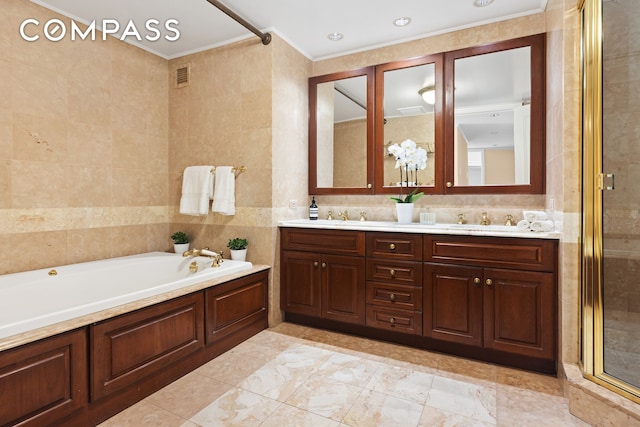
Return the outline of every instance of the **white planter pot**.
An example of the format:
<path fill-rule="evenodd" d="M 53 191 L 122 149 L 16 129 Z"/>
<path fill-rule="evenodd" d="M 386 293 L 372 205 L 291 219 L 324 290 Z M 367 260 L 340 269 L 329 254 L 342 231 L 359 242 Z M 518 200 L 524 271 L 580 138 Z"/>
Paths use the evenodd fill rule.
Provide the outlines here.
<path fill-rule="evenodd" d="M 245 261 L 246 261 L 246 257 L 247 249 L 243 249 L 241 250 L 230 250 L 232 260 Z"/>
<path fill-rule="evenodd" d="M 414 205 L 413 203 L 396 203 L 397 213 L 397 219 L 399 224 L 410 224 L 412 221 L 412 217 L 413 213 Z"/>
<path fill-rule="evenodd" d="M 181 244 L 178 244 L 174 243 L 174 249 L 175 253 L 181 254 L 189 250 L 190 243 Z"/>

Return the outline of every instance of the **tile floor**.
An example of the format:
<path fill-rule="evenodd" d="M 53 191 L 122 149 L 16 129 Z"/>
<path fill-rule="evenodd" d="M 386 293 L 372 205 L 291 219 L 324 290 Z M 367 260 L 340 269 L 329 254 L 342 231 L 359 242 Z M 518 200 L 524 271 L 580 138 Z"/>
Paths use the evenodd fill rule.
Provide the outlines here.
<path fill-rule="evenodd" d="M 561 383 L 556 378 L 425 351 L 291 324 L 285 323 L 264 331 L 103 423 L 101 427 L 126 426 L 166 426 L 170 427 L 225 426 L 295 427 L 380 426 L 587 426 L 583 422 L 569 414 L 567 402 L 562 393 Z"/>

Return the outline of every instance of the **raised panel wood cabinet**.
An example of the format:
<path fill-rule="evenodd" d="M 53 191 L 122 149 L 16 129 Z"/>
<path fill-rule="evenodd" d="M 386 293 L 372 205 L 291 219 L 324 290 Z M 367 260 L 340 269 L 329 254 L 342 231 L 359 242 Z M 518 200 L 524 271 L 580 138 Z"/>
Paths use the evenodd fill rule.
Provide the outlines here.
<path fill-rule="evenodd" d="M 288 320 L 400 343 L 538 371 L 556 373 L 557 334 L 557 241 L 549 239 L 475 236 L 293 228 L 283 227 L 281 231 L 281 306 Z"/>
<path fill-rule="evenodd" d="M 81 329 L 42 340 L 0 353 L 0 426 L 39 426 L 50 425 L 82 409 L 88 400 L 87 355 L 86 332 Z"/>
<path fill-rule="evenodd" d="M 424 335 L 434 339 L 470 345 L 511 354 L 546 360 L 555 360 L 557 327 L 555 287 L 556 245 L 553 240 L 478 237 L 448 236 L 424 236 L 426 258 L 429 262 L 425 263 L 425 309 L 431 314 L 424 319 Z"/>
<path fill-rule="evenodd" d="M 323 230 L 283 229 L 281 235 L 281 306 L 285 312 L 294 313 L 347 323 L 365 324 L 365 286 L 364 233 L 351 231 L 337 232 Z"/>

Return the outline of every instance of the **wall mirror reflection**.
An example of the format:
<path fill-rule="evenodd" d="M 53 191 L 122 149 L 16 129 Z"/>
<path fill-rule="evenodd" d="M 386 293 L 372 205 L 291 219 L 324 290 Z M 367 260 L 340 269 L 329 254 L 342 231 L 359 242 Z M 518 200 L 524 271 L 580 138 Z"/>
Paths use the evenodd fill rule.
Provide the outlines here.
<path fill-rule="evenodd" d="M 310 126 L 310 188 L 314 184 L 314 194 L 330 194 L 332 189 L 359 189 L 367 192 L 371 187 L 370 183 L 369 140 L 373 138 L 373 132 L 369 129 L 372 125 L 373 98 L 369 93 L 369 79 L 372 69 L 365 69 L 360 71 L 318 77 L 310 79 L 310 112 L 314 126 Z"/>
<path fill-rule="evenodd" d="M 436 68 L 434 63 L 430 63 L 408 67 L 383 71 L 383 100 L 382 104 L 384 119 L 380 138 L 383 142 L 383 182 L 385 187 L 397 187 L 401 185 L 418 186 L 434 186 L 435 180 L 435 147 L 436 85 Z M 399 173 L 403 168 L 398 162 L 395 156 L 389 152 L 389 148 L 396 145 L 401 145 L 404 140 L 411 140 L 415 142 L 417 149 L 423 149 L 426 153 L 426 164 L 419 166 L 411 167 L 406 178 L 402 181 Z"/>
<path fill-rule="evenodd" d="M 482 187 L 494 187 L 489 191 L 510 193 L 519 192 L 544 192 L 544 38 L 540 35 L 448 53 L 446 59 L 447 87 L 450 100 L 447 105 L 447 148 L 448 152 L 446 184 L 449 192 L 475 192 Z"/>

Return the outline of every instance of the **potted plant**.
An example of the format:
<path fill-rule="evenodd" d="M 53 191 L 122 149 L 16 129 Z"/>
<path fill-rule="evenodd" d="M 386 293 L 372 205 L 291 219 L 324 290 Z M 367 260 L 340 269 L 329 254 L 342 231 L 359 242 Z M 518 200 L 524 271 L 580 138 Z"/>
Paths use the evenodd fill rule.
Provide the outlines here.
<path fill-rule="evenodd" d="M 230 250 L 231 255 L 231 259 L 233 260 L 246 261 L 246 255 L 248 242 L 247 239 L 241 238 L 234 238 L 229 240 L 227 246 Z"/>
<path fill-rule="evenodd" d="M 175 253 L 182 253 L 189 250 L 189 237 L 185 233 L 181 231 L 177 231 L 171 235 L 171 239 L 173 240 Z"/>
<path fill-rule="evenodd" d="M 425 149 L 417 147 L 414 141 L 408 139 L 399 144 L 393 144 L 388 149 L 389 154 L 396 158 L 396 163 L 395 167 L 400 170 L 400 182 L 399 182 L 401 193 L 399 197 L 389 197 L 396 202 L 398 223 L 412 223 L 413 203 L 423 195 L 423 192 L 418 192 L 419 186 L 417 175 L 419 170 L 426 168 L 427 154 Z M 415 186 L 415 188 L 410 194 L 403 196 L 402 191 L 405 186 L 407 188 L 411 186 Z"/>

